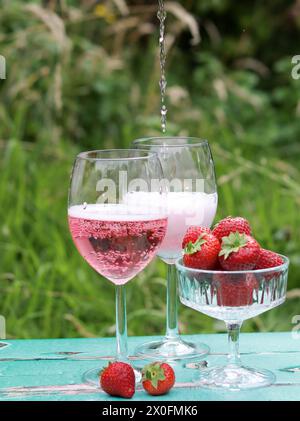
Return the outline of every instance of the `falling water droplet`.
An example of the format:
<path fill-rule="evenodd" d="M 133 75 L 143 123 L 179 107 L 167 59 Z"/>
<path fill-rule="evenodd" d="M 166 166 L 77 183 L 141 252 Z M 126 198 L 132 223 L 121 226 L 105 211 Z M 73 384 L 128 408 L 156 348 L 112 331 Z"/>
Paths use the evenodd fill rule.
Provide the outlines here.
<path fill-rule="evenodd" d="M 163 105 L 161 110 L 162 116 L 166 116 L 167 115 L 167 111 L 168 111 L 165 105 Z"/>
<path fill-rule="evenodd" d="M 87 207 L 87 203 L 85 201 L 83 204 L 83 209 L 85 210 Z"/>

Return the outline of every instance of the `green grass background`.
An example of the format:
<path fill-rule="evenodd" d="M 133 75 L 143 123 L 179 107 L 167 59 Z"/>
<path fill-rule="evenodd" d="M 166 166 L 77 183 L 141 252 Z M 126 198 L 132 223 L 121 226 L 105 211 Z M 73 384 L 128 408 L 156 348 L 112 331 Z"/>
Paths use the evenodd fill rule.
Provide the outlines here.
<path fill-rule="evenodd" d="M 0 311 L 7 318 L 7 333 L 9 338 L 29 338 L 109 336 L 114 334 L 114 287 L 91 269 L 78 254 L 70 238 L 66 217 L 68 184 L 73 160 L 79 151 L 93 148 L 126 147 L 138 136 L 160 135 L 159 109 L 156 1 L 126 1 L 128 9 L 118 9 L 117 2 L 69 1 L 26 2 L 14 0 L 2 0 L 0 18 L 0 53 L 7 59 L 7 79 L 0 82 Z M 257 238 L 263 246 L 288 255 L 291 260 L 288 300 L 283 306 L 245 323 L 245 330 L 252 331 L 292 330 L 292 316 L 299 314 L 300 246 L 300 140 L 300 81 L 291 78 L 291 57 L 300 53 L 298 45 L 300 20 L 294 1 L 257 2 L 253 9 L 253 2 L 217 1 L 185 1 L 175 3 L 175 10 L 169 10 L 168 24 L 169 134 L 198 136 L 209 140 L 215 161 L 219 187 L 219 205 L 217 219 L 229 215 L 242 215 L 250 220 Z M 156 260 L 128 285 L 128 330 L 130 335 L 163 334 L 165 321 L 165 265 Z M 222 323 L 180 306 L 180 328 L 183 333 L 224 331 Z M 191 45 L 196 26 L 200 27 L 201 43 Z M 185 17 L 190 19 L 187 27 Z"/>

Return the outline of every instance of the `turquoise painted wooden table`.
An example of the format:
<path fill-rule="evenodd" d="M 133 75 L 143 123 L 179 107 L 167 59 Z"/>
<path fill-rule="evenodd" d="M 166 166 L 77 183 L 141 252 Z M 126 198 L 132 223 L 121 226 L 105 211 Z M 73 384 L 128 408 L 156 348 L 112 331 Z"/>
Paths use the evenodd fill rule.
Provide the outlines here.
<path fill-rule="evenodd" d="M 44 400 L 59 401 L 113 401 L 119 399 L 110 397 L 93 386 L 82 382 L 82 373 L 99 365 L 103 359 L 113 355 L 115 343 L 113 339 L 61 339 L 59 340 L 23 340 L 5 341 L 9 345 L 0 349 L 0 400 L 40 401 Z M 291 333 L 241 334 L 241 350 L 244 363 L 248 365 L 272 370 L 277 376 L 276 384 L 268 388 L 239 392 L 205 390 L 195 386 L 193 382 L 199 375 L 199 370 L 194 368 L 175 367 L 177 378 L 176 386 L 168 395 L 153 399 L 140 390 L 136 393 L 133 400 L 207 401 L 216 400 L 300 400 L 300 340 L 293 339 Z M 211 348 L 211 354 L 206 359 L 210 365 L 224 363 L 226 359 L 227 343 L 225 335 L 221 334 L 186 337 L 206 342 Z M 132 352 L 136 345 L 141 344 L 146 338 L 129 338 L 129 350 Z"/>

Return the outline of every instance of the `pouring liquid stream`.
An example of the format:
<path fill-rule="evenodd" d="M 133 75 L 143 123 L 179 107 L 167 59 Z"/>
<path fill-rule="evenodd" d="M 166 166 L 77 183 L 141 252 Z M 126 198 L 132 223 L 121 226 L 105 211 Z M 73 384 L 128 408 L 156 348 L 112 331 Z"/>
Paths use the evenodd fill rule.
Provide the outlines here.
<path fill-rule="evenodd" d="M 161 127 L 164 134 L 166 132 L 167 124 L 167 112 L 168 112 L 166 104 L 166 90 L 167 86 L 166 71 L 166 60 L 165 37 L 165 22 L 167 15 L 164 4 L 164 0 L 158 0 L 158 11 L 157 16 L 160 22 L 159 37 L 160 62 L 160 68 L 161 74 L 159 84 L 160 88 L 161 102 Z"/>

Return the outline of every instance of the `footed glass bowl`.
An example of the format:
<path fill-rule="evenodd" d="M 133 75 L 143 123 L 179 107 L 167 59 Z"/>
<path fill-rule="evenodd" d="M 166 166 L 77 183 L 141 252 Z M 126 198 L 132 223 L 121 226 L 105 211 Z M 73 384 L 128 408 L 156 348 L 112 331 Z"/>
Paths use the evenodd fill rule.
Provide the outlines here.
<path fill-rule="evenodd" d="M 200 312 L 225 322 L 228 330 L 229 349 L 228 364 L 223 367 L 215 367 L 204 370 L 199 382 L 200 386 L 211 388 L 223 388 L 236 390 L 268 386 L 276 380 L 274 374 L 266 370 L 259 370 L 243 366 L 239 352 L 239 334 L 243 321 L 249 319 L 282 304 L 285 300 L 286 294 L 289 261 L 287 257 L 281 256 L 284 262 L 281 266 L 260 270 L 230 272 L 226 271 L 210 271 L 193 269 L 184 266 L 181 258 L 176 263 L 178 272 L 180 301 L 185 305 Z"/>

